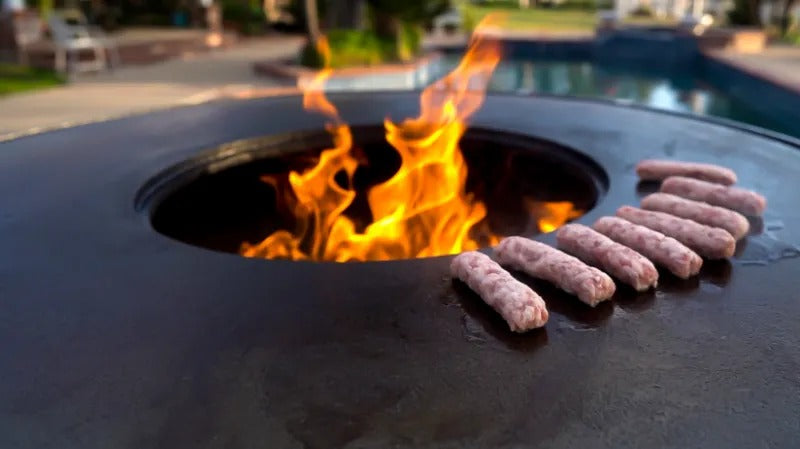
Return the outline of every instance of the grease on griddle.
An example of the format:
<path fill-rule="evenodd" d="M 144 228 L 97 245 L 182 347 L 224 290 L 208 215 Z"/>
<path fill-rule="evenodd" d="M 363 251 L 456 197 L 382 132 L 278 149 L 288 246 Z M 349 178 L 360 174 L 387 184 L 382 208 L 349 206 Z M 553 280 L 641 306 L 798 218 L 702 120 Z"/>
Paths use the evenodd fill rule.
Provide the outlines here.
<path fill-rule="evenodd" d="M 777 233 L 782 230 L 785 226 L 782 220 L 776 219 L 771 219 L 758 224 L 762 224 L 759 227 L 760 233 L 747 237 L 747 242 L 740 251 L 738 249 L 734 260 L 743 265 L 766 265 L 784 259 L 795 258 L 800 257 L 800 246 L 785 242 L 778 237 Z M 751 228 L 755 228 L 752 219 L 751 221 Z"/>
<path fill-rule="evenodd" d="M 618 283 L 618 287 L 611 301 L 624 310 L 628 312 L 641 312 L 649 309 L 655 304 L 656 290 L 652 288 L 642 292 L 638 292 L 629 286 Z M 661 281 L 661 270 L 659 270 L 659 284 Z"/>
<path fill-rule="evenodd" d="M 706 283 L 710 283 L 719 287 L 723 287 L 727 285 L 730 280 L 732 271 L 732 265 L 729 260 L 725 259 L 719 260 L 706 260 L 699 274 L 701 282 Z"/>
<path fill-rule="evenodd" d="M 658 181 L 642 180 L 637 183 L 636 188 L 636 193 L 639 198 L 642 198 L 650 194 L 658 192 L 661 183 Z"/>

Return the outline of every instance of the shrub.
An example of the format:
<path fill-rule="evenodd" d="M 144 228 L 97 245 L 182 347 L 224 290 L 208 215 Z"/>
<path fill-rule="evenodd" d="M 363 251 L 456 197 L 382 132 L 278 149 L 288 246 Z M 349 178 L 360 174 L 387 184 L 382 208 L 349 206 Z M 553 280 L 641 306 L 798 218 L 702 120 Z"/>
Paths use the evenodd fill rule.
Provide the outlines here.
<path fill-rule="evenodd" d="M 301 50 L 299 57 L 299 63 L 303 66 L 311 68 L 322 68 L 324 64 L 323 58 L 317 50 L 313 43 L 307 43 Z"/>
<path fill-rule="evenodd" d="M 367 0 L 367 4 L 374 14 L 389 16 L 400 22 L 409 22 L 424 26 L 430 24 L 435 17 L 446 12 L 450 9 L 450 4 L 449 0 Z"/>
<path fill-rule="evenodd" d="M 263 11 L 259 5 L 251 2 L 244 2 L 241 0 L 227 0 L 222 2 L 222 17 L 225 23 L 233 25 L 240 32 L 246 35 L 258 34 L 264 30 L 265 18 Z"/>
<path fill-rule="evenodd" d="M 566 0 L 555 7 L 560 9 L 571 10 L 594 11 L 598 9 L 598 4 L 593 0 Z"/>
<path fill-rule="evenodd" d="M 596 3 L 596 9 L 601 10 L 610 10 L 614 9 L 614 1 L 612 0 L 598 0 Z"/>
<path fill-rule="evenodd" d="M 330 58 L 330 64 L 332 68 L 336 68 L 352 66 L 366 66 L 379 64 L 398 59 L 398 43 L 391 39 L 379 38 L 373 31 L 349 30 L 332 30 L 327 35 L 329 45 L 331 53 Z M 301 52 L 300 63 L 305 66 L 316 68 L 321 68 L 324 62 L 322 56 L 318 54 L 315 45 L 307 44 Z M 408 37 L 409 41 L 414 40 Z"/>
<path fill-rule="evenodd" d="M 520 5 L 518 0 L 485 0 L 487 1 L 477 2 L 480 6 L 502 9 L 519 9 Z"/>
<path fill-rule="evenodd" d="M 649 18 L 654 17 L 654 13 L 652 9 L 645 5 L 640 5 L 630 13 L 631 16 L 636 17 Z"/>
<path fill-rule="evenodd" d="M 791 31 L 786 34 L 783 38 L 784 41 L 788 43 L 796 45 L 800 45 L 800 30 L 796 30 L 798 31 Z"/>
<path fill-rule="evenodd" d="M 422 37 L 422 27 L 450 4 L 447 0 L 366 0 L 367 12 L 367 30 L 353 29 L 334 29 L 325 32 L 331 52 L 330 64 L 333 68 L 349 66 L 368 66 L 394 61 L 408 61 L 420 52 Z M 304 66 L 319 67 L 323 62 L 314 45 L 308 45 L 301 51 L 300 60 Z M 320 0 L 320 5 L 327 3 Z"/>
<path fill-rule="evenodd" d="M 410 60 L 414 56 L 418 54 L 421 48 L 422 36 L 423 32 L 420 26 L 410 23 L 403 23 L 401 26 L 397 46 L 397 58 L 404 61 Z"/>
<path fill-rule="evenodd" d="M 472 11 L 468 8 L 462 8 L 461 12 L 462 18 L 462 27 L 464 31 L 468 33 L 472 33 L 476 27 L 478 23 L 478 19 Z"/>

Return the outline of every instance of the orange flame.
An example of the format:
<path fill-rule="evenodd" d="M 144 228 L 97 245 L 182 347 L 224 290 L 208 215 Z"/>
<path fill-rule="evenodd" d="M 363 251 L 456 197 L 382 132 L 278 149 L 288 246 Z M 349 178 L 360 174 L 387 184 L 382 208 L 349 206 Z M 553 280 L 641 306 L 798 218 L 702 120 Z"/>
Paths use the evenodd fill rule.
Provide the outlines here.
<path fill-rule="evenodd" d="M 560 202 L 528 202 L 528 209 L 530 214 L 538 218 L 537 222 L 540 232 L 550 232 L 560 227 L 567 222 L 582 215 L 582 211 L 575 209 L 573 203 L 565 200 Z"/>
<path fill-rule="evenodd" d="M 332 120 L 326 127 L 333 138 L 334 147 L 323 151 L 316 165 L 303 173 L 291 172 L 288 179 L 293 194 L 286 196 L 297 222 L 295 231 L 278 230 L 256 245 L 242 244 L 241 253 L 247 257 L 278 258 L 322 261 L 381 260 L 424 257 L 451 254 L 478 248 L 479 243 L 470 236 L 470 231 L 486 217 L 486 206 L 466 191 L 467 167 L 458 144 L 467 127 L 466 121 L 481 106 L 489 80 L 500 59 L 500 51 L 496 41 L 484 39 L 477 32 L 466 54 L 457 68 L 444 78 L 425 89 L 421 96 L 421 116 L 397 124 L 385 119 L 386 139 L 401 155 L 401 166 L 390 179 L 372 188 L 366 196 L 374 220 L 361 232 L 357 232 L 354 222 L 343 214 L 357 194 L 352 187 L 352 178 L 359 164 L 352 151 L 352 135 L 350 129 L 340 118 L 336 109 L 324 95 L 324 84 L 331 74 L 329 67 L 330 50 L 324 37 L 316 45 L 327 66 L 305 87 L 304 108 L 322 113 Z M 571 218 L 572 204 L 567 207 L 556 205 L 544 212 L 540 228 L 551 230 Z M 346 175 L 348 187 L 342 187 L 336 177 L 340 172 Z M 489 234 L 489 244 L 496 244 L 501 237 Z"/>

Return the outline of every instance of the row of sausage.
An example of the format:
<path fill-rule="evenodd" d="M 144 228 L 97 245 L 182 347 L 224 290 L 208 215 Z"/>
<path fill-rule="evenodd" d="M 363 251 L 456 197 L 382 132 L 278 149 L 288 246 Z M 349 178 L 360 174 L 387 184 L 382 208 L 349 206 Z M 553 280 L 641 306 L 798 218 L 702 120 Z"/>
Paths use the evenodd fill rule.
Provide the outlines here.
<path fill-rule="evenodd" d="M 514 236 L 503 239 L 493 250 L 493 258 L 479 252 L 466 252 L 455 257 L 451 264 L 451 274 L 464 282 L 505 319 L 512 331 L 521 332 L 544 326 L 549 316 L 544 300 L 527 285 L 514 278 L 503 266 L 518 270 L 553 284 L 591 306 L 611 298 L 616 290 L 614 278 L 640 291 L 656 287 L 658 280 L 657 264 L 683 279 L 696 275 L 702 266 L 704 259 L 724 259 L 733 255 L 737 241 L 749 233 L 749 222 L 745 215 L 760 216 L 766 208 L 766 199 L 755 192 L 733 186 L 737 181 L 736 173 L 726 168 L 709 164 L 661 160 L 644 160 L 635 169 L 642 180 L 661 182 L 660 192 L 649 195 L 641 201 L 641 208 L 622 206 L 616 211 L 616 215 L 599 218 L 591 227 L 578 224 L 567 224 L 559 229 L 556 236 L 558 249 L 524 237 Z"/>

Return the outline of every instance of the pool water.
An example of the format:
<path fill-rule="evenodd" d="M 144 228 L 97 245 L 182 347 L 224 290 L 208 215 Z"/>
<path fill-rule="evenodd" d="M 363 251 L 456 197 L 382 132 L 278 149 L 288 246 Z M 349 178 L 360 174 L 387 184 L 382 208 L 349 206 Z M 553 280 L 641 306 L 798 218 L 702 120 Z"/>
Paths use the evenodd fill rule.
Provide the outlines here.
<path fill-rule="evenodd" d="M 655 68 L 627 63 L 615 65 L 584 61 L 511 61 L 502 61 L 493 74 L 489 90 L 495 92 L 535 93 L 609 99 L 677 112 L 726 118 L 795 136 L 800 138 L 800 126 L 792 126 L 780 117 L 771 117 L 750 107 L 745 102 L 725 93 L 721 86 L 716 86 L 684 67 L 675 69 Z M 447 55 L 447 65 L 455 64 L 460 58 L 456 55 Z"/>

